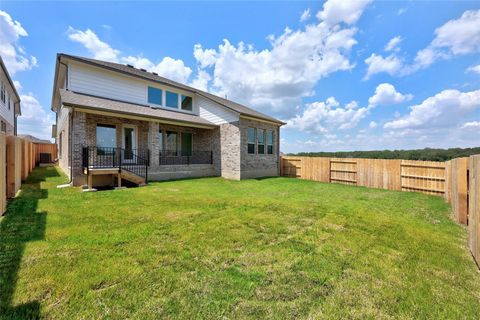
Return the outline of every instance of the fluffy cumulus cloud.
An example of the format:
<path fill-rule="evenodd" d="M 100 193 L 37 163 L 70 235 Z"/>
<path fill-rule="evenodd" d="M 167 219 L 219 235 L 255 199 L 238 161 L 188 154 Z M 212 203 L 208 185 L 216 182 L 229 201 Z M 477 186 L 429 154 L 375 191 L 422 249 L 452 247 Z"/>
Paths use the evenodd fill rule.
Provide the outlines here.
<path fill-rule="evenodd" d="M 326 22 L 332 25 L 340 23 L 352 24 L 356 23 L 362 14 L 367 5 L 372 1 L 370 0 L 329 0 L 323 5 L 323 10 L 317 13 L 317 18 Z"/>
<path fill-rule="evenodd" d="M 395 75 L 402 69 L 403 65 L 402 61 L 397 56 L 393 54 L 386 57 L 374 53 L 364 61 L 368 67 L 364 80 L 368 80 L 371 76 L 375 74 L 384 72 L 390 75 Z"/>
<path fill-rule="evenodd" d="M 20 22 L 13 20 L 11 16 L 6 12 L 0 10 L 0 54 L 10 74 L 12 75 L 19 71 L 29 70 L 37 65 L 37 59 L 33 56 L 28 56 L 23 48 L 19 44 L 20 38 L 28 36 L 27 31 L 22 26 Z"/>
<path fill-rule="evenodd" d="M 215 49 L 205 49 L 198 43 L 194 49 L 194 54 L 200 68 L 205 68 L 212 76 L 212 82 L 210 88 L 217 94 L 226 95 L 230 98 L 254 107 L 260 108 L 273 115 L 289 118 L 295 112 L 295 108 L 301 104 L 301 98 L 312 95 L 314 87 L 320 79 L 338 71 L 350 70 L 353 66 L 349 59 L 349 54 L 352 48 L 357 42 L 354 37 L 357 31 L 353 24 L 358 20 L 369 1 L 340 1 L 330 0 L 325 3 L 322 10 L 317 14 L 318 20 L 314 23 L 306 25 L 304 29 L 294 30 L 286 28 L 280 36 L 268 36 L 272 48 L 259 50 L 242 42 L 236 45 L 226 39 Z"/>
<path fill-rule="evenodd" d="M 169 57 L 164 57 L 160 62 L 156 63 L 140 55 L 134 56 L 123 56 L 119 50 L 113 48 L 107 43 L 101 40 L 92 30 L 88 29 L 84 31 L 75 29 L 73 27 L 69 27 L 67 33 L 70 40 L 80 43 L 86 48 L 95 59 L 103 60 L 113 62 L 131 64 L 136 67 L 145 69 L 151 72 L 155 72 L 160 75 L 179 82 L 186 83 L 192 73 L 192 69 L 186 66 L 182 60 Z"/>
<path fill-rule="evenodd" d="M 326 134 L 334 130 L 342 130 L 351 129 L 357 126 L 360 120 L 364 118 L 368 113 L 370 107 L 360 107 L 357 102 L 353 101 L 342 107 L 334 97 L 330 97 L 326 101 L 310 103 L 303 112 L 302 114 L 296 116 L 287 122 L 287 128 L 292 128 L 312 134 Z"/>
<path fill-rule="evenodd" d="M 51 140 L 51 126 L 56 122 L 52 112 L 46 111 L 32 93 L 20 95 L 21 101 L 22 115 L 18 119 L 18 134 L 28 134 L 43 139 Z"/>
<path fill-rule="evenodd" d="M 427 47 L 418 51 L 415 56 L 414 60 L 410 63 L 406 63 L 397 55 L 398 43 L 402 40 L 394 38 L 386 45 L 385 51 L 396 51 L 386 57 L 374 53 L 368 58 L 365 61 L 367 68 L 365 79 L 369 79 L 374 74 L 383 72 L 392 75 L 405 76 L 425 68 L 440 60 L 468 54 L 475 54 L 480 52 L 480 10 L 467 10 L 457 19 L 452 19 L 436 29 L 434 33 L 435 37 Z"/>
<path fill-rule="evenodd" d="M 415 58 L 415 68 L 422 68 L 430 65 L 439 59 L 444 59 L 459 55 L 471 54 L 480 52 L 480 10 L 474 11 L 465 11 L 460 18 L 451 20 L 435 30 L 435 37 L 428 47 L 418 52 Z"/>
<path fill-rule="evenodd" d="M 375 94 L 371 97 L 370 97 L 368 101 L 371 106 L 383 105 L 387 105 L 398 104 L 412 99 L 414 97 L 410 94 L 403 94 L 397 91 L 393 85 L 388 83 L 383 83 L 378 85 L 375 90 Z"/>
<path fill-rule="evenodd" d="M 405 116 L 385 123 L 384 128 L 389 129 L 431 129 L 436 127 L 441 128 L 446 128 L 456 126 L 464 119 L 480 108 L 480 90 L 468 92 L 461 92 L 457 90 L 448 89 L 441 92 L 432 97 L 425 99 L 421 104 L 415 105 L 410 107 L 410 112 Z"/>

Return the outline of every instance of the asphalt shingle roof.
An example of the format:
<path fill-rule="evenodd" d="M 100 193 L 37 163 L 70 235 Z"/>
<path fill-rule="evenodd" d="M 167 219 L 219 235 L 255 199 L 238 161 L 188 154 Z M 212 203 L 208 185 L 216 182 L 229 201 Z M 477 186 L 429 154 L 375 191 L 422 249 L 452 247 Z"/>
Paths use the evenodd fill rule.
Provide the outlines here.
<path fill-rule="evenodd" d="M 227 99 L 222 98 L 212 94 L 183 84 L 140 69 L 135 68 L 127 65 L 82 57 L 64 54 L 59 54 L 60 57 L 64 57 L 94 65 L 100 67 L 124 73 L 133 76 L 157 82 L 164 84 L 197 94 L 217 103 L 233 111 L 240 113 L 240 114 L 274 122 L 283 125 L 284 123 L 279 120 L 240 104 Z"/>
<path fill-rule="evenodd" d="M 63 105 L 82 107 L 107 112 L 112 112 L 145 117 L 162 120 L 175 121 L 190 124 L 194 124 L 212 127 L 216 127 L 218 126 L 198 116 L 179 112 L 149 107 L 148 105 L 142 105 L 120 101 L 89 95 L 74 92 L 63 89 L 60 89 L 60 94 L 61 100 Z"/>

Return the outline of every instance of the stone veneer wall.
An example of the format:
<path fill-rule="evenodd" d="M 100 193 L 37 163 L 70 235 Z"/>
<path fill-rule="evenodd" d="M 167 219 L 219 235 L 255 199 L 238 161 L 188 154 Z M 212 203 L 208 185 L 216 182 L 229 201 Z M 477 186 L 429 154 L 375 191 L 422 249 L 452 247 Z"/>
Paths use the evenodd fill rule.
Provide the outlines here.
<path fill-rule="evenodd" d="M 279 176 L 279 163 L 280 159 L 279 154 L 279 126 L 264 122 L 241 118 L 240 121 L 241 143 L 241 179 L 253 178 L 269 176 Z M 247 128 L 249 127 L 273 131 L 273 154 L 248 154 L 247 143 Z M 267 149 L 265 144 L 265 153 Z M 258 152 L 257 147 L 255 152 Z"/>

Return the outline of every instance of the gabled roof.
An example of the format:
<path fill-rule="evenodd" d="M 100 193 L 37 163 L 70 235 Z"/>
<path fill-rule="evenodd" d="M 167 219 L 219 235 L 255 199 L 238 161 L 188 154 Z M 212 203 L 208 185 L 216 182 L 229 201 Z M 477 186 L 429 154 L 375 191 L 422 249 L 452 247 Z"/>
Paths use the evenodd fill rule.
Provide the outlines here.
<path fill-rule="evenodd" d="M 1 56 L 0 57 L 0 63 L 1 67 L 3 70 L 11 87 L 12 87 L 13 92 L 15 95 L 18 101 L 18 110 L 19 111 L 15 110 L 17 114 L 21 114 L 20 102 L 21 100 L 19 95 L 13 82 L 5 65 Z"/>
<path fill-rule="evenodd" d="M 204 127 L 216 127 L 218 126 L 200 117 L 195 115 L 178 112 L 155 108 L 151 108 L 148 106 L 109 99 L 85 94 L 77 93 L 63 89 L 60 89 L 60 97 L 63 105 L 68 106 L 87 109 L 93 111 L 97 111 L 111 113 L 122 113 L 122 114 L 171 122 L 171 121 Z"/>
<path fill-rule="evenodd" d="M 61 53 L 57 55 L 57 59 L 65 58 L 85 63 L 113 71 L 122 73 L 131 76 L 152 81 L 197 94 L 205 98 L 221 105 L 241 115 L 248 116 L 272 122 L 281 125 L 285 124 L 285 123 L 267 115 L 235 102 L 217 96 L 212 94 L 183 84 L 160 76 L 156 74 L 152 73 L 126 65 L 77 56 L 69 55 Z"/>

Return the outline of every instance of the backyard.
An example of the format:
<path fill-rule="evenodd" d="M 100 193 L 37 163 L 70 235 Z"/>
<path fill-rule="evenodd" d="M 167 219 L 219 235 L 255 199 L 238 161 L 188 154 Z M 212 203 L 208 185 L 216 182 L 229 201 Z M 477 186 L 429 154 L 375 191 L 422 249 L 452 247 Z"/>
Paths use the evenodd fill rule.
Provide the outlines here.
<path fill-rule="evenodd" d="M 450 207 L 442 198 L 414 193 L 389 191 L 285 178 L 232 181 L 210 178 L 151 183 L 145 187 L 83 194 L 78 188 L 55 188 L 69 180 L 54 167 L 35 169 L 22 188 L 21 194 L 9 204 L 7 215 L 0 219 L 0 318 L 5 319 L 43 318 L 52 319 L 76 319 L 241 318 L 477 318 L 480 313 L 480 274 L 466 246 L 466 229 L 449 219 Z"/>

